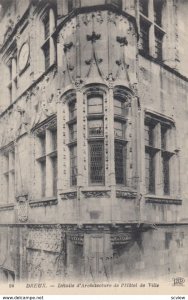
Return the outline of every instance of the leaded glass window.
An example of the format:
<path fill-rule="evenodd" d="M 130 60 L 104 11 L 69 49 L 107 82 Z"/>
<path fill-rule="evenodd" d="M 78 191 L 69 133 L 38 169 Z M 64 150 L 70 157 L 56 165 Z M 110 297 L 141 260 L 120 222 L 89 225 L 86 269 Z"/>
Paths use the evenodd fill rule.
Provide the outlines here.
<path fill-rule="evenodd" d="M 99 184 L 104 183 L 104 145 L 103 141 L 96 141 L 94 142 L 90 142 L 89 145 L 89 158 L 90 176 L 90 180 L 92 184 Z"/>
<path fill-rule="evenodd" d="M 91 119 L 93 120 L 89 120 L 88 123 L 89 136 L 92 137 L 90 136 L 95 136 L 95 137 L 99 136 L 103 136 L 103 120 L 101 119 Z"/>

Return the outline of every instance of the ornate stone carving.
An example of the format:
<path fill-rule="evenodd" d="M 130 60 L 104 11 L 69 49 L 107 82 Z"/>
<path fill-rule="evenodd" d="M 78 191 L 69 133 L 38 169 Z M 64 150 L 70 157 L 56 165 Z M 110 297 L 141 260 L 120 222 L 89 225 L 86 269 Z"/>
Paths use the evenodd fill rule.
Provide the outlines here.
<path fill-rule="evenodd" d="M 89 14 L 83 14 L 82 19 L 83 23 L 87 26 L 91 21 L 91 15 Z"/>
<path fill-rule="evenodd" d="M 132 242 L 132 240 L 133 238 L 131 233 L 127 232 L 128 233 L 115 233 L 111 235 L 111 242 L 113 245 L 128 244 L 126 243 Z"/>
<path fill-rule="evenodd" d="M 72 200 L 77 198 L 77 192 L 68 192 L 66 193 L 61 193 L 60 196 L 62 200 Z"/>
<path fill-rule="evenodd" d="M 40 124 L 42 125 L 34 129 L 34 134 L 36 135 L 40 135 L 42 132 L 43 134 L 46 129 L 55 129 L 57 126 L 57 119 L 55 115 L 53 118 L 49 118 L 51 119 L 44 122 L 46 123 Z"/>
<path fill-rule="evenodd" d="M 95 16 L 96 17 L 96 21 L 101 24 L 103 23 L 104 19 L 103 20 L 103 15 L 101 11 L 98 11 Z"/>
<path fill-rule="evenodd" d="M 96 34 L 94 30 L 91 35 L 87 35 L 86 38 L 87 36 L 87 41 L 91 41 L 91 43 L 95 43 L 96 41 L 100 39 L 101 35 L 102 34 Z"/>
<path fill-rule="evenodd" d="M 26 222 L 28 219 L 28 208 L 27 195 L 21 195 L 23 196 L 18 196 L 17 199 L 17 216 L 19 221 L 22 222 Z"/>
<path fill-rule="evenodd" d="M 107 18 L 108 22 L 113 23 L 115 26 L 116 24 L 116 15 L 113 13 L 109 11 L 108 12 L 108 17 Z"/>
<path fill-rule="evenodd" d="M 113 89 L 114 85 L 115 78 L 114 78 L 112 73 L 110 73 L 106 78 L 107 84 L 110 89 Z"/>
<path fill-rule="evenodd" d="M 110 191 L 82 191 L 82 194 L 83 192 L 85 198 L 108 198 L 110 197 L 109 192 Z"/>
<path fill-rule="evenodd" d="M 117 190 L 116 193 L 116 197 L 119 198 L 134 199 L 136 198 L 137 194 L 136 192 L 130 191 L 125 191 Z"/>
<path fill-rule="evenodd" d="M 42 226 L 44 227 L 30 228 L 29 231 L 27 242 L 27 248 L 33 249 L 37 249 L 49 251 L 59 252 L 61 248 L 61 243 L 62 233 L 60 228 L 55 227 L 55 226 L 50 228 L 48 227 Z"/>
<path fill-rule="evenodd" d="M 79 233 L 76 234 L 75 232 L 73 235 L 72 233 L 69 237 L 70 239 L 74 244 L 83 245 L 84 241 L 84 235 Z"/>
<path fill-rule="evenodd" d="M 116 38 L 117 42 L 121 45 L 119 46 L 123 46 L 128 45 L 127 39 L 128 38 L 124 37 L 117 36 Z"/>
<path fill-rule="evenodd" d="M 71 42 L 64 44 L 64 52 L 67 53 L 65 52 L 70 51 L 71 47 L 72 49 L 73 43 L 74 42 Z"/>

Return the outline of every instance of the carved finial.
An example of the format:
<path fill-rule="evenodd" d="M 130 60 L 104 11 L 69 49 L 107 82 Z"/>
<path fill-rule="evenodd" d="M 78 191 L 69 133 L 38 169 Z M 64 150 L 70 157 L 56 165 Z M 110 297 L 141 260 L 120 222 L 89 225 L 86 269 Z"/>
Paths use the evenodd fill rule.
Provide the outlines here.
<path fill-rule="evenodd" d="M 120 46 L 123 46 L 128 45 L 127 39 L 128 38 L 124 37 L 117 36 L 116 39 L 119 44 L 120 42 Z"/>
<path fill-rule="evenodd" d="M 64 44 L 64 50 L 65 54 L 68 50 L 70 50 L 73 45 L 73 42 L 69 42 L 71 43 Z"/>
<path fill-rule="evenodd" d="M 100 40 L 101 34 L 97 34 L 93 31 L 91 35 L 87 35 L 87 41 L 91 41 L 93 43 L 97 41 L 99 38 Z"/>

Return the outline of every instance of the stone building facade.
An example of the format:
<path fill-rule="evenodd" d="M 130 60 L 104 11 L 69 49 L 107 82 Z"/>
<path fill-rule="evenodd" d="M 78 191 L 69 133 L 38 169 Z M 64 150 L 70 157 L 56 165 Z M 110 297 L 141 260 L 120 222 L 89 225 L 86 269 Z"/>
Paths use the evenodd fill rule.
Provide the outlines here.
<path fill-rule="evenodd" d="M 188 204 L 188 168 L 187 143 L 188 131 L 187 120 L 188 114 L 186 54 L 187 50 L 186 11 L 188 3 L 182 0 L 48 0 L 1 0 L 0 43 L 0 71 L 0 212 L 0 282 L 84 279 L 89 281 L 140 278 L 171 278 L 175 276 L 187 276 L 188 254 Z"/>

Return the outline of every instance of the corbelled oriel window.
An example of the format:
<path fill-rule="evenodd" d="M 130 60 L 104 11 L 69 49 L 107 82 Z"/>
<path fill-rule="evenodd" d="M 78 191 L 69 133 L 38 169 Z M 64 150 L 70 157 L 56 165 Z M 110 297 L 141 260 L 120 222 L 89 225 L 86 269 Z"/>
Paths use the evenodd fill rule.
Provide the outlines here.
<path fill-rule="evenodd" d="M 69 115 L 68 127 L 69 129 L 69 143 L 70 161 L 70 184 L 71 186 L 75 186 L 77 183 L 77 103 L 75 98 L 74 98 L 68 103 Z"/>
<path fill-rule="evenodd" d="M 172 133 L 174 128 L 173 123 L 169 122 L 169 120 L 164 118 L 159 118 L 158 116 L 150 115 L 146 115 L 145 124 L 145 172 L 146 192 L 152 194 L 157 194 L 157 177 L 162 179 L 160 183 L 158 181 L 158 192 L 159 192 L 165 195 L 171 195 L 171 178 L 172 174 L 171 169 L 171 159 L 175 153 L 172 147 L 173 139 L 173 135 Z"/>
<path fill-rule="evenodd" d="M 89 92 L 87 96 L 87 108 L 88 130 L 88 141 L 89 163 L 89 183 L 92 184 L 99 185 L 104 184 L 105 180 L 104 163 L 104 107 L 103 109 L 104 104 L 103 93 L 100 89 L 95 89 Z"/>
<path fill-rule="evenodd" d="M 120 88 L 116 88 L 114 92 L 114 129 L 115 147 L 115 172 L 116 184 L 119 184 L 126 185 L 126 160 L 127 154 L 126 156 L 127 149 L 126 144 L 127 146 L 126 133 L 127 120 L 128 112 L 128 94 L 125 89 Z"/>

